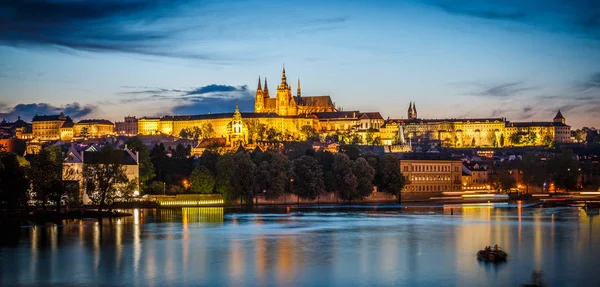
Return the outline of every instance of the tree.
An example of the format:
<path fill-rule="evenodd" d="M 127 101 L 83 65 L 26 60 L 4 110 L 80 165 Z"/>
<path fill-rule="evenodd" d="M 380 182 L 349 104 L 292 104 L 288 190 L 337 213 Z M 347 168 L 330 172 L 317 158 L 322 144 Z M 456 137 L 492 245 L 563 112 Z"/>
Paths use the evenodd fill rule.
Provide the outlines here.
<path fill-rule="evenodd" d="M 235 163 L 234 176 L 232 179 L 232 184 L 234 193 L 241 199 L 245 200 L 246 204 L 252 204 L 255 190 L 256 189 L 255 180 L 256 165 L 252 161 L 248 153 L 244 152 L 240 152 L 234 155 L 233 159 Z"/>
<path fill-rule="evenodd" d="M 128 139 L 125 143 L 128 148 L 135 153 L 136 152 L 138 153 L 139 175 L 139 179 L 140 189 L 144 189 L 145 185 L 153 178 L 155 177 L 155 168 L 151 160 L 150 153 L 148 147 L 143 143 L 139 137 L 134 137 Z"/>
<path fill-rule="evenodd" d="M 291 162 L 284 156 L 278 153 L 270 152 L 265 152 L 262 156 L 257 167 L 256 178 L 256 184 L 259 192 L 264 193 L 265 197 L 269 199 L 273 199 L 278 197 L 285 192 L 289 176 L 291 166 Z"/>
<path fill-rule="evenodd" d="M 526 187 L 526 192 L 529 193 L 529 187 L 532 185 L 542 185 L 545 178 L 545 170 L 543 165 L 539 159 L 532 153 L 526 153 L 520 161 L 518 166 L 519 170 L 522 174 L 522 181 Z"/>
<path fill-rule="evenodd" d="M 143 190 L 145 194 L 150 194 L 154 195 L 161 194 L 166 194 L 166 185 L 164 182 L 158 181 L 154 181 L 146 186 L 144 190 Z"/>
<path fill-rule="evenodd" d="M 382 156 L 379 162 L 379 167 L 378 172 L 380 175 L 380 179 L 381 183 L 380 186 L 382 191 L 398 196 L 399 201 L 400 199 L 400 193 L 405 185 L 405 178 L 402 174 L 400 170 L 400 164 L 398 159 L 396 156 L 389 154 Z"/>
<path fill-rule="evenodd" d="M 7 208 L 18 208 L 27 207 L 28 191 L 30 184 L 27 178 L 25 170 L 22 166 L 20 166 L 16 155 L 12 153 L 0 152 L 0 206 L 3 206 Z"/>
<path fill-rule="evenodd" d="M 335 157 L 333 167 L 338 193 L 341 200 L 350 201 L 357 198 L 357 192 L 358 182 L 356 177 L 353 172 L 352 167 L 352 162 L 348 156 L 339 152 Z"/>
<path fill-rule="evenodd" d="M 187 139 L 191 137 L 191 130 L 188 128 L 184 128 L 180 130 L 179 136 L 180 138 Z"/>
<path fill-rule="evenodd" d="M 531 132 L 527 134 L 526 141 L 527 144 L 533 146 L 537 144 L 537 134 L 533 132 Z"/>
<path fill-rule="evenodd" d="M 31 180 L 31 184 L 33 199 L 44 208 L 49 204 L 53 202 L 57 205 L 57 211 L 60 207 L 60 203 L 63 192 L 62 181 L 62 153 L 59 147 L 52 146 L 43 149 L 37 154 L 32 157 L 28 171 L 28 176 Z"/>
<path fill-rule="evenodd" d="M 521 135 L 518 133 L 512 133 L 509 138 L 512 144 L 515 145 L 520 145 L 521 143 Z"/>
<path fill-rule="evenodd" d="M 475 138 L 472 138 L 471 145 L 473 147 L 477 146 L 476 145 L 476 141 Z"/>
<path fill-rule="evenodd" d="M 305 125 L 301 127 L 300 132 L 302 135 L 302 139 L 308 141 L 319 141 L 319 136 L 317 132 L 315 130 L 313 126 L 309 125 Z"/>
<path fill-rule="evenodd" d="M 581 129 L 580 129 L 573 131 L 575 139 L 579 142 L 585 142 L 587 139 L 587 132 Z"/>
<path fill-rule="evenodd" d="M 501 134 L 500 139 L 500 143 L 499 141 L 500 147 L 504 147 L 505 145 L 505 138 L 504 134 Z"/>
<path fill-rule="evenodd" d="M 212 123 L 204 123 L 201 127 L 201 133 L 202 139 L 204 139 L 213 138 L 215 135 L 215 133 Z"/>
<path fill-rule="evenodd" d="M 278 131 L 273 128 L 269 128 L 266 132 L 266 135 L 267 141 L 271 142 L 275 142 L 279 141 L 281 137 L 281 133 L 277 132 Z"/>
<path fill-rule="evenodd" d="M 376 130 L 373 128 L 368 128 L 366 132 L 366 143 L 370 145 L 373 144 L 374 144 L 374 133 L 378 130 Z"/>
<path fill-rule="evenodd" d="M 508 160 L 502 162 L 495 168 L 495 172 L 496 176 L 494 182 L 495 189 L 502 191 L 510 190 L 516 186 L 516 181 L 512 174 L 514 170 L 511 166 Z"/>
<path fill-rule="evenodd" d="M 123 155 L 119 150 L 115 150 L 111 145 L 106 145 L 94 154 L 95 162 L 83 165 L 83 176 L 86 192 L 94 204 L 98 204 L 98 210 L 101 211 L 105 204 L 112 204 L 113 200 L 127 187 L 129 181 L 126 175 L 125 168 L 122 164 Z"/>
<path fill-rule="evenodd" d="M 317 151 L 314 156 L 317 161 L 322 168 L 323 174 L 324 187 L 327 192 L 333 192 L 337 191 L 337 188 L 333 169 L 334 159 L 334 154 L 328 151 Z"/>
<path fill-rule="evenodd" d="M 222 194 L 223 198 L 228 201 L 232 200 L 236 198 L 233 189 L 232 183 L 232 179 L 234 175 L 235 169 L 235 164 L 231 155 L 222 155 L 216 165 L 216 171 L 217 169 L 216 178 L 216 182 L 215 184 L 216 192 Z"/>
<path fill-rule="evenodd" d="M 565 191 L 573 190 L 578 187 L 578 182 L 581 171 L 579 166 L 579 162 L 576 158 L 576 156 L 571 149 L 564 149 L 559 153 L 555 154 L 553 158 L 548 161 L 548 172 L 554 182 L 556 187 L 565 189 Z"/>
<path fill-rule="evenodd" d="M 213 174 L 207 167 L 203 166 L 197 166 L 193 171 L 190 177 L 191 191 L 195 193 L 212 193 L 214 189 L 215 183 L 215 178 Z"/>
<path fill-rule="evenodd" d="M 87 138 L 90 136 L 89 129 L 89 128 L 84 126 L 84 127 L 81 128 L 80 133 L 80 137 Z"/>
<path fill-rule="evenodd" d="M 357 181 L 356 195 L 355 195 L 354 199 L 363 199 L 368 196 L 373 192 L 373 180 L 375 175 L 375 171 L 364 158 L 358 158 L 353 164 L 352 169 Z"/>
<path fill-rule="evenodd" d="M 542 144 L 542 145 L 550 147 L 552 146 L 553 140 L 551 136 L 550 135 L 546 135 L 543 137 Z"/>
<path fill-rule="evenodd" d="M 303 156 L 293 161 L 293 169 L 291 182 L 292 192 L 300 198 L 303 198 L 313 200 L 319 196 L 324 191 L 323 174 L 322 169 L 315 158 L 310 156 Z"/>

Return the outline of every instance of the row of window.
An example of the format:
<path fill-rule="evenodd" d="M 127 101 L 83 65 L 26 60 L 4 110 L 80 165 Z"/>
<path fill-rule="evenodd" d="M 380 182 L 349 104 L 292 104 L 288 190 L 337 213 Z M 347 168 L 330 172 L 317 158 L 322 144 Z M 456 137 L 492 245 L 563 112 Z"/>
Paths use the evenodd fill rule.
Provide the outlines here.
<path fill-rule="evenodd" d="M 403 171 L 406 172 L 412 171 L 415 172 L 450 172 L 452 168 L 448 165 L 441 166 L 439 165 L 413 165 L 411 166 L 404 166 Z M 457 166 L 453 168 L 455 172 L 459 172 L 459 167 Z"/>
<path fill-rule="evenodd" d="M 454 191 L 458 191 L 462 188 L 461 187 L 457 185 L 453 186 L 449 185 L 417 185 L 415 186 L 411 185 L 406 187 L 406 190 L 410 191 L 425 192 L 433 192 Z"/>

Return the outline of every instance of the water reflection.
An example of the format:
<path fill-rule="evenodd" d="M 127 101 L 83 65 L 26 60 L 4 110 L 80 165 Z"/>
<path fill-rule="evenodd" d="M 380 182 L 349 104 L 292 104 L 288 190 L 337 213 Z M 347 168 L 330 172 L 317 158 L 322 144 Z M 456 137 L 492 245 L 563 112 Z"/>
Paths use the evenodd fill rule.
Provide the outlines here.
<path fill-rule="evenodd" d="M 19 241 L 16 245 L 0 247 L 0 285 L 127 285 L 150 286 L 174 285 L 233 286 L 270 286 L 361 285 L 365 286 L 422 285 L 477 285 L 516 286 L 529 282 L 532 270 L 543 270 L 547 280 L 557 285 L 593 285 L 589 274 L 595 274 L 594 262 L 600 255 L 600 221 L 598 215 L 575 209 L 548 209 L 475 207 L 454 209 L 427 209 L 391 211 L 261 213 L 232 213 L 221 208 L 130 209 L 131 217 L 111 220 L 73 220 L 60 225 L 44 225 L 17 230 Z M 477 262 L 475 256 L 477 249 L 497 243 L 509 252 L 509 261 L 501 266 Z"/>

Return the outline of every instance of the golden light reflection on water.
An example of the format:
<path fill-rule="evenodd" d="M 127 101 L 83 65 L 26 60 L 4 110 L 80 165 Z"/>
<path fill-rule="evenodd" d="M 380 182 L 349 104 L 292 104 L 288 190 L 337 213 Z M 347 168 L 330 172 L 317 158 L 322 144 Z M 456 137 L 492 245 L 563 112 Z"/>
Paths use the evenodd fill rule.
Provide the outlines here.
<path fill-rule="evenodd" d="M 565 264 L 577 263 L 582 254 L 596 254 L 600 235 L 600 216 L 572 209 L 532 209 L 519 206 L 515 209 L 472 208 L 445 210 L 440 214 L 412 217 L 401 223 L 397 221 L 406 219 L 374 216 L 373 224 L 355 225 L 344 217 L 330 221 L 331 216 L 318 221 L 305 221 L 306 216 L 284 216 L 279 219 L 258 215 L 254 217 L 233 216 L 224 221 L 224 208 L 201 207 L 157 210 L 131 210 L 132 217 L 115 220 L 104 220 L 102 224 L 92 220 L 73 221 L 60 225 L 49 225 L 31 228 L 27 232 L 30 242 L 18 278 L 38 278 L 63 273 L 61 262 L 72 261 L 85 278 L 104 278 L 127 275 L 141 282 L 138 286 L 157 285 L 171 281 L 186 284 L 211 285 L 213 278 L 222 278 L 220 284 L 235 286 L 254 285 L 290 286 L 298 284 L 297 280 L 319 260 L 319 269 L 335 283 L 334 278 L 343 278 L 350 272 L 361 279 L 380 275 L 378 282 L 384 285 L 393 285 L 398 274 L 415 281 L 429 273 L 431 264 L 445 265 L 443 271 L 460 275 L 447 281 L 448 285 L 473 285 L 473 278 L 487 272 L 497 272 L 476 262 L 475 252 L 485 246 L 497 244 L 509 252 L 509 263 L 500 268 L 510 269 L 524 259 L 526 268 L 549 270 L 558 259 Z M 61 251 L 74 245 L 77 250 L 66 254 Z M 441 257 L 432 259 L 433 250 L 439 253 Z M 424 234 L 441 239 L 423 238 Z M 425 242 L 434 242 L 440 246 L 429 245 Z"/>

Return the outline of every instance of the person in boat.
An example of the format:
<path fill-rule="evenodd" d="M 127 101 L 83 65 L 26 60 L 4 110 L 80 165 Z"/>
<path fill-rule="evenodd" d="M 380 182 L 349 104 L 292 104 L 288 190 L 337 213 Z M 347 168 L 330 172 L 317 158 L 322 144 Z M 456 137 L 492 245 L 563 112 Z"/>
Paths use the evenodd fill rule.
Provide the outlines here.
<path fill-rule="evenodd" d="M 488 252 L 491 251 L 491 247 L 490 246 L 486 246 L 484 250 L 484 251 Z"/>
<path fill-rule="evenodd" d="M 498 245 L 497 244 L 495 245 L 493 250 L 496 251 L 500 250 L 499 249 Z"/>

